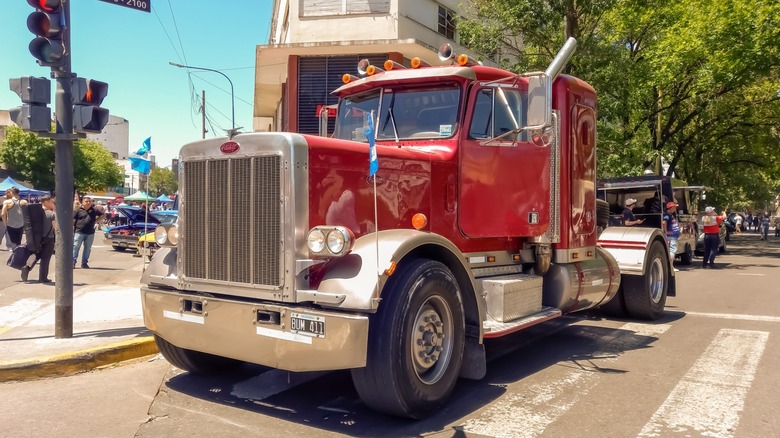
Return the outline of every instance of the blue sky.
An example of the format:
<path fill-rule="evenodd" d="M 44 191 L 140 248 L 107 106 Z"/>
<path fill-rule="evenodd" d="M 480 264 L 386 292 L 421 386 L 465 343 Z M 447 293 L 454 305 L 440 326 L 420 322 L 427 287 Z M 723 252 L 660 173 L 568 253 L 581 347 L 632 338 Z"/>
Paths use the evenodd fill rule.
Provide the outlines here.
<path fill-rule="evenodd" d="M 213 129 L 207 125 L 207 138 L 226 135 L 221 129 L 230 128 L 231 104 L 229 82 L 217 73 L 192 71 L 190 84 L 187 71 L 169 65 L 169 61 L 223 71 L 234 83 L 236 125 L 252 131 L 255 53 L 256 45 L 268 43 L 273 0 L 248 1 L 244 0 L 150 0 L 153 12 L 147 13 L 96 0 L 71 0 L 72 47 L 72 70 L 81 77 L 96 79 L 109 83 L 109 92 L 102 105 L 114 115 L 128 119 L 130 128 L 129 141 L 131 150 L 139 147 L 145 138 L 152 136 L 152 151 L 161 166 L 169 165 L 183 144 L 201 138 L 201 116 L 192 100 L 194 91 L 198 100 L 202 89 L 206 92 L 206 114 L 214 122 Z M 49 77 L 50 69 L 38 66 L 27 48 L 33 36 L 26 27 L 27 16 L 35 10 L 24 0 L 3 0 L 0 14 L 0 109 L 8 109 L 20 105 L 19 97 L 8 88 L 8 78 L 27 76 Z"/>

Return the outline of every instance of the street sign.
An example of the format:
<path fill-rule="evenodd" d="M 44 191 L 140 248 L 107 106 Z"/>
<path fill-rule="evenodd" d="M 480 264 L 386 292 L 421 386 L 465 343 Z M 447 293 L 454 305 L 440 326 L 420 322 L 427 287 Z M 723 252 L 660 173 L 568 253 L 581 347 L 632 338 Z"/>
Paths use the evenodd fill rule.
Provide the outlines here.
<path fill-rule="evenodd" d="M 151 0 L 99 0 L 101 1 L 122 6 L 141 11 L 147 12 L 147 13 L 151 12 Z"/>

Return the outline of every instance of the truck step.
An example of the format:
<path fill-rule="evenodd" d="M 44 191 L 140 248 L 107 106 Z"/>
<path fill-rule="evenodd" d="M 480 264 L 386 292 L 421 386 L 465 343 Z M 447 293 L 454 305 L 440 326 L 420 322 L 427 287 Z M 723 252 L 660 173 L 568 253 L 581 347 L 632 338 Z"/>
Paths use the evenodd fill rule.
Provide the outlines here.
<path fill-rule="evenodd" d="M 488 318 L 503 323 L 509 322 L 542 311 L 542 277 L 534 275 L 515 274 L 504 276 L 478 279 L 484 295 Z"/>
<path fill-rule="evenodd" d="M 520 330 L 561 316 L 562 314 L 560 309 L 549 307 L 543 307 L 540 312 L 506 323 L 502 322 L 488 320 L 483 322 L 484 338 L 497 338 Z"/>

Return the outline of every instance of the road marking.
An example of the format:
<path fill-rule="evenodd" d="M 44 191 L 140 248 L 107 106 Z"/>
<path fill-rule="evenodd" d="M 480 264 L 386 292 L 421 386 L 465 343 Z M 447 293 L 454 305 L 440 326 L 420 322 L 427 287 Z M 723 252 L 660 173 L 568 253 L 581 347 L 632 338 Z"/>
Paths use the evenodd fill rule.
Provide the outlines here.
<path fill-rule="evenodd" d="M 50 301 L 29 298 L 25 298 L 17 301 L 10 305 L 0 308 L 0 327 L 17 326 L 22 324 L 36 316 L 42 308 L 50 304 Z"/>
<path fill-rule="evenodd" d="M 587 354 L 588 358 L 574 358 L 556 365 L 568 367 L 568 371 L 561 377 L 555 377 L 554 381 L 531 385 L 521 390 L 503 395 L 479 414 L 479 418 L 469 419 L 464 425 L 464 432 L 499 438 L 503 437 L 514 438 L 535 437 L 541 435 L 548 426 L 557 420 L 599 383 L 599 379 L 608 364 L 617 361 L 620 357 L 620 352 L 632 350 L 648 344 L 648 337 L 655 337 L 666 332 L 671 326 L 667 324 L 654 324 L 628 323 L 612 331 L 610 336 L 593 336 L 607 344 L 607 351 L 598 351 Z M 592 335 L 588 332 L 583 331 L 582 336 Z M 526 385 L 521 381 L 517 385 Z M 629 331 L 635 333 L 627 335 Z"/>
<path fill-rule="evenodd" d="M 720 330 L 701 357 L 697 360 L 640 432 L 639 437 L 657 437 L 669 434 L 691 436 L 733 437 L 744 406 L 744 400 L 751 385 L 769 336 L 769 332 L 726 329 Z"/>
<path fill-rule="evenodd" d="M 709 313 L 703 312 L 697 312 L 685 311 L 685 314 L 691 316 L 696 316 L 712 318 L 724 319 L 741 320 L 756 321 L 767 322 L 780 322 L 780 317 L 760 315 L 734 314 Z"/>
<path fill-rule="evenodd" d="M 748 276 L 766 276 L 766 274 L 760 273 L 737 273 L 737 275 Z"/>

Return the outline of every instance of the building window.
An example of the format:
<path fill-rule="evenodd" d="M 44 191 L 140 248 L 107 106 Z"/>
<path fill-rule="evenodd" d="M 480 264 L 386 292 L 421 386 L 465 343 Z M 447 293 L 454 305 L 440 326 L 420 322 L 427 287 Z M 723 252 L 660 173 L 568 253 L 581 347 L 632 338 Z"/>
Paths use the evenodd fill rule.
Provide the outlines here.
<path fill-rule="evenodd" d="M 455 37 L 455 14 L 451 11 L 442 6 L 438 5 L 438 27 L 437 32 L 442 35 L 449 39 L 454 41 Z"/>
<path fill-rule="evenodd" d="M 300 15 L 304 17 L 346 15 L 361 14 L 385 14 L 389 13 L 390 5 L 390 0 L 301 0 L 301 10 Z"/>

